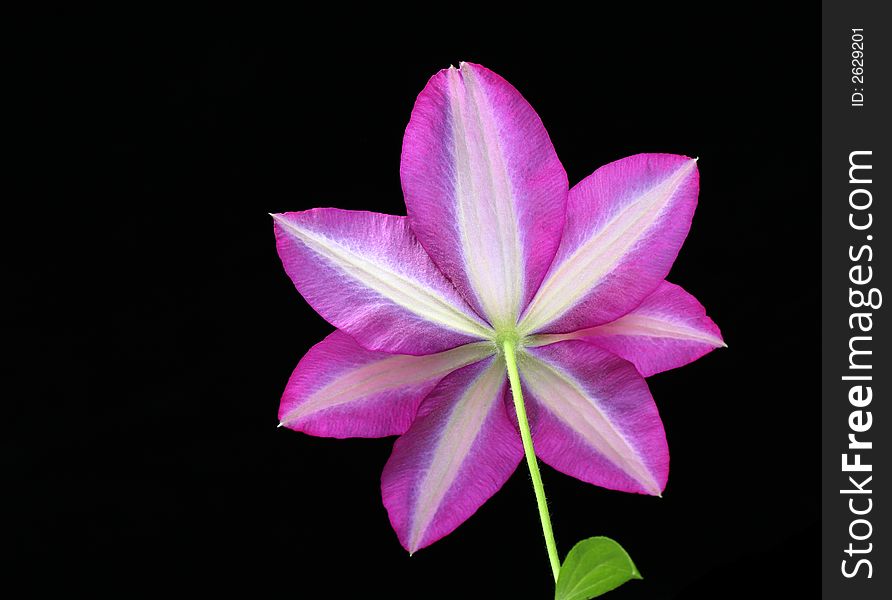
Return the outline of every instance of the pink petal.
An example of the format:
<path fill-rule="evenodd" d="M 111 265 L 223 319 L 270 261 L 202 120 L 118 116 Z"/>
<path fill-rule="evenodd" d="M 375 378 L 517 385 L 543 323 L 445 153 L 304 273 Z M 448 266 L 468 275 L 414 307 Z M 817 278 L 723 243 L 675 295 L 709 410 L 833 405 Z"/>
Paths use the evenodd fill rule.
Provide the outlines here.
<path fill-rule="evenodd" d="M 529 399 L 534 447 L 537 455 L 546 463 L 566 474 L 596 485 L 622 491 L 659 495 L 664 488 L 668 477 L 669 457 L 664 429 L 655 404 L 644 380 L 631 364 L 590 344 L 578 341 L 566 341 L 547 346 L 527 349 L 521 359 L 520 371 L 525 394 Z"/>
<path fill-rule="evenodd" d="M 590 343 L 632 362 L 644 377 L 690 363 L 716 348 L 724 346 L 720 330 L 706 314 L 702 305 L 691 295 L 679 286 L 664 281 L 641 305 L 631 312 L 610 323 L 565 334 L 548 334 L 532 336 L 528 345 L 535 346 L 549 344 L 562 340 L 579 339 Z"/>
<path fill-rule="evenodd" d="M 467 519 L 502 486 L 516 468 L 523 454 L 519 435 L 505 412 L 504 398 L 507 387 L 504 361 L 498 357 L 464 368 L 446 377 L 423 403 L 415 422 L 407 433 L 398 439 L 382 476 L 383 501 L 401 544 L 411 553 L 445 536 Z"/>
<path fill-rule="evenodd" d="M 444 376 L 456 369 L 480 360 L 492 354 L 492 345 L 484 342 L 465 345 L 441 353 L 424 356 L 398 355 L 365 350 L 346 333 L 335 331 L 311 349 L 298 364 L 288 383 L 280 405 L 279 414 L 280 425 L 316 436 L 341 438 L 352 437 L 379 437 L 404 433 L 412 423 L 419 404 Z"/>
<path fill-rule="evenodd" d="M 566 229 L 556 257 L 537 294 L 528 307 L 520 325 L 522 333 L 564 333 L 610 322 L 632 310 L 653 292 L 668 272 L 688 232 L 696 205 L 699 183 L 696 161 L 683 156 L 664 154 L 639 154 L 606 165 L 574 187 L 569 194 Z"/>
<path fill-rule="evenodd" d="M 568 185 L 566 175 L 538 115 L 517 91 L 501 77 L 479 65 L 463 62 L 459 70 L 452 67 L 433 76 L 417 99 L 403 142 L 401 179 L 412 228 L 435 262 L 479 312 L 497 327 L 517 324 L 517 317 L 537 289 L 557 249 L 563 227 Z"/>
<path fill-rule="evenodd" d="M 435 266 L 414 237 L 405 217 L 334 209 L 314 209 L 309 211 L 274 215 L 278 252 L 285 268 L 298 290 L 317 312 L 333 325 L 354 337 L 360 344 L 369 349 L 410 354 L 428 354 L 487 337 L 489 328 L 466 304 L 455 289 Z"/>

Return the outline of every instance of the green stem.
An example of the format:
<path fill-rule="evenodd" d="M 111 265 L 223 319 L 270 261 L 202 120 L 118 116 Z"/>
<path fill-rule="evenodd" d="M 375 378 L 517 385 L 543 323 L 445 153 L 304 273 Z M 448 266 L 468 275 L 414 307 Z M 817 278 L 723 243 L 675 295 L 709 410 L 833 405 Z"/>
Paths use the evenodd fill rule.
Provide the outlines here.
<path fill-rule="evenodd" d="M 511 340 L 504 340 L 503 346 L 507 369 L 524 450 L 534 489 L 547 550 L 555 582 L 557 582 L 560 566 L 560 562 L 554 537 L 542 480 L 534 450 L 530 429 L 522 394 L 517 365 L 514 345 Z"/>

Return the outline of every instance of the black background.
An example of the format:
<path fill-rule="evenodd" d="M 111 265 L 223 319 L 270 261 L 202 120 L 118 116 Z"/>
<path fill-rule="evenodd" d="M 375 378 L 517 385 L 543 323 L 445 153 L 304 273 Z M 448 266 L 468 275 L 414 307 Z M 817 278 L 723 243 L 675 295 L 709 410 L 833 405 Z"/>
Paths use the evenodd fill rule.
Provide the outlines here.
<path fill-rule="evenodd" d="M 380 500 L 379 478 L 393 440 L 327 440 L 276 429 L 278 398 L 298 358 L 332 329 L 298 295 L 278 262 L 269 213 L 326 206 L 404 213 L 398 172 L 401 138 L 416 95 L 435 71 L 463 59 L 482 63 L 509 79 L 539 111 L 573 184 L 606 162 L 639 152 L 671 152 L 700 157 L 701 193 L 693 228 L 669 278 L 694 293 L 722 329 L 729 348 L 648 380 L 666 426 L 673 461 L 663 499 L 611 492 L 543 468 L 560 552 L 591 535 L 611 535 L 629 551 L 645 578 L 612 592 L 610 598 L 722 598 L 731 594 L 816 596 L 819 557 L 818 368 L 819 35 L 817 7 L 794 11 L 775 4 L 770 16 L 682 5 L 590 14 L 506 12 L 491 18 L 467 11 L 426 19 L 415 13 L 317 15 L 69 15 L 37 23 L 37 33 L 14 51 L 13 69 L 29 82 L 10 91 L 20 101 L 27 135 L 13 147 L 27 185 L 3 224 L 10 278 L 4 327 L 15 355 L 10 382 L 24 384 L 6 400 L 8 418 L 0 452 L 5 480 L 7 573 L 27 577 L 30 589 L 54 586 L 131 595 L 157 585 L 172 591 L 248 590 L 304 598 L 548 598 L 553 587 L 528 476 L 522 469 L 457 532 L 410 558 L 396 540 Z"/>

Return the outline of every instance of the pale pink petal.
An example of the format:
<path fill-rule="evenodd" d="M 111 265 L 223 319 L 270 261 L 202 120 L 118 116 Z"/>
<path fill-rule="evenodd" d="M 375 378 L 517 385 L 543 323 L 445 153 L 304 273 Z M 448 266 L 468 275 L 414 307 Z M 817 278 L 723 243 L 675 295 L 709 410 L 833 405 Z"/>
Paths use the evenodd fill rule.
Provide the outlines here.
<path fill-rule="evenodd" d="M 504 360 L 494 357 L 455 372 L 443 379 L 421 406 L 416 420 L 408 432 L 398 439 L 382 476 L 382 496 L 393 526 L 402 545 L 411 553 L 445 536 L 467 519 L 500 488 L 517 467 L 523 453 L 519 435 L 505 411 L 504 398 L 507 387 Z"/>
<path fill-rule="evenodd" d="M 408 429 L 414 419 L 419 404 L 444 376 L 457 369 L 485 358 L 493 353 L 492 345 L 484 342 L 468 344 L 440 353 L 423 356 L 399 355 L 365 350 L 346 333 L 335 331 L 311 349 L 301 360 L 290 378 L 280 404 L 279 417 L 281 426 L 317 436 L 341 438 L 354 437 L 378 437 L 402 434 Z"/>
<path fill-rule="evenodd" d="M 278 252 L 286 270 L 297 288 L 311 306 L 330 323 L 354 337 L 360 344 L 369 349 L 410 354 L 429 354 L 488 337 L 489 328 L 467 305 L 452 285 L 435 266 L 413 235 L 405 217 L 334 209 L 314 209 L 309 211 L 274 215 Z"/>
<path fill-rule="evenodd" d="M 629 362 L 582 341 L 566 341 L 546 346 L 526 349 L 520 357 L 520 371 L 525 394 L 528 399 L 535 452 L 544 462 L 564 473 L 593 484 L 621 491 L 659 495 L 664 488 L 668 477 L 669 457 L 665 434 L 657 409 L 643 378 Z"/>
<path fill-rule="evenodd" d="M 664 154 L 639 154 L 606 165 L 574 187 L 569 195 L 566 227 L 560 248 L 537 294 L 528 307 L 520 325 L 521 333 L 566 333 L 612 321 L 632 310 L 654 291 L 667 274 L 688 232 L 696 205 L 699 183 L 696 161 L 683 156 Z"/>
<path fill-rule="evenodd" d="M 462 62 L 460 69 L 450 68 L 433 76 L 417 99 L 403 142 L 401 177 L 411 227 L 438 266 L 482 315 L 495 327 L 514 326 L 521 311 L 537 289 L 557 249 L 563 227 L 568 184 L 566 175 L 539 117 L 522 96 L 505 80 L 482 66 Z"/>
<path fill-rule="evenodd" d="M 679 286 L 664 281 L 644 302 L 631 312 L 610 323 L 565 334 L 547 334 L 531 336 L 527 345 L 536 346 L 574 339 L 583 340 L 615 354 L 633 363 L 641 374 L 645 377 L 690 363 L 716 348 L 724 346 L 720 330 L 707 315 L 702 305 L 691 295 Z"/>

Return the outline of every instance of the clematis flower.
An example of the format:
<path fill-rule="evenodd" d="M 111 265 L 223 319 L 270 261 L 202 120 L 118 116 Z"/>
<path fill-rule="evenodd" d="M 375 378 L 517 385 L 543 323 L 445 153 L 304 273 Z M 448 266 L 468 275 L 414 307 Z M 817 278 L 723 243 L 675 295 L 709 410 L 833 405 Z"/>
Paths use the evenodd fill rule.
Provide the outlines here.
<path fill-rule="evenodd" d="M 567 177 L 538 115 L 519 93 L 501 77 L 479 65 L 465 63 L 434 74 L 416 101 L 403 141 L 400 173 L 408 217 L 324 208 L 274 215 L 278 252 L 290 278 L 307 302 L 337 330 L 307 352 L 288 382 L 278 415 L 282 426 L 312 435 L 338 438 L 399 436 L 382 475 L 383 501 L 400 542 L 411 553 L 449 534 L 507 482 L 524 455 L 506 375 L 506 359 L 515 360 L 527 405 L 537 458 L 569 476 L 614 490 L 659 495 L 667 484 L 669 455 L 663 426 L 644 377 L 685 364 L 724 344 L 719 331 L 696 299 L 679 287 L 664 280 L 690 228 L 698 193 L 698 170 L 694 159 L 670 154 L 639 154 L 605 165 L 568 191 Z"/>

